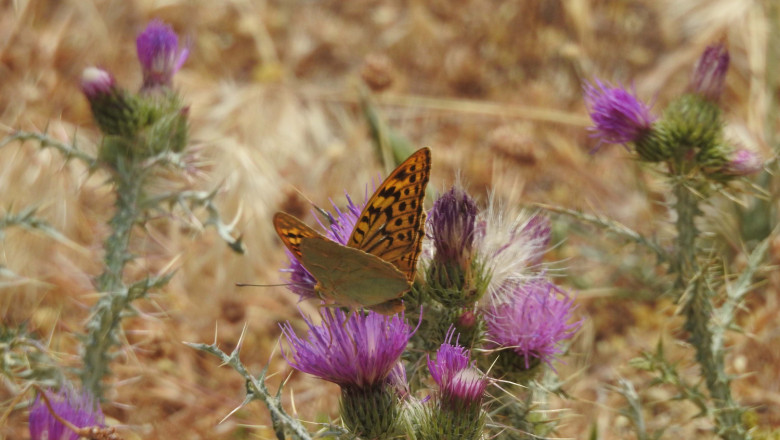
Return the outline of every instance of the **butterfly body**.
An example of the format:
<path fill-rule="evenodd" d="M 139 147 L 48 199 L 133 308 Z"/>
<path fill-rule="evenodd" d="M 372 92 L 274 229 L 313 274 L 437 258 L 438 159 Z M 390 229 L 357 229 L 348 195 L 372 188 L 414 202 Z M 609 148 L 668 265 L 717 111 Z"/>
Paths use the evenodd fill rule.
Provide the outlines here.
<path fill-rule="evenodd" d="M 281 212 L 275 213 L 274 222 L 276 231 L 287 248 L 312 275 L 318 282 L 315 289 L 325 302 L 354 309 L 365 307 L 387 315 L 403 311 L 403 304 L 400 298 L 409 290 L 415 275 L 417 259 L 421 248 L 425 215 L 422 206 L 430 171 L 430 150 L 424 147 L 413 154 L 394 170 L 369 198 L 345 246 L 325 237 L 291 215 Z"/>

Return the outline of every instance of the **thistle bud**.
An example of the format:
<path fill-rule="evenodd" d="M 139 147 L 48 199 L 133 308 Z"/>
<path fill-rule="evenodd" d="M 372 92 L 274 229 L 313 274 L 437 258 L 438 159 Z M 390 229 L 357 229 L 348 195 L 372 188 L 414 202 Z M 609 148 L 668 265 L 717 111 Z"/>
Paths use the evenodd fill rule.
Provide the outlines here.
<path fill-rule="evenodd" d="M 474 239 L 475 222 L 478 211 L 476 203 L 466 192 L 458 188 L 454 187 L 437 199 L 430 213 L 435 253 L 434 258 L 443 264 L 456 264 L 464 268 L 470 264 Z"/>
<path fill-rule="evenodd" d="M 674 157 L 678 160 L 684 161 L 694 157 L 708 157 L 710 150 L 718 148 L 721 142 L 722 125 L 720 108 L 712 102 L 697 94 L 686 94 L 672 102 L 665 110 L 662 119 L 658 124 L 658 129 L 663 135 L 664 142 L 668 144 L 675 152 Z"/>
<path fill-rule="evenodd" d="M 475 256 L 475 246 L 478 239 L 476 231 L 477 204 L 464 190 L 454 187 L 437 199 L 430 213 L 430 228 L 433 239 L 434 253 L 428 269 L 427 280 L 431 295 L 438 301 L 446 305 L 455 307 L 471 305 L 481 294 L 479 286 L 479 264 Z"/>
<path fill-rule="evenodd" d="M 136 39 L 137 54 L 142 67 L 143 79 L 142 91 L 148 91 L 160 87 L 171 87 L 173 75 L 179 70 L 189 55 L 189 47 L 179 49 L 178 37 L 171 27 L 158 20 L 153 20 L 147 27 Z"/>
<path fill-rule="evenodd" d="M 140 123 L 138 104 L 135 99 L 117 86 L 113 77 L 109 72 L 95 67 L 88 67 L 82 72 L 81 88 L 90 105 L 95 121 L 104 135 L 115 135 L 127 138 L 133 138 L 138 131 Z"/>
<path fill-rule="evenodd" d="M 91 100 L 104 95 L 109 95 L 113 93 L 116 85 L 114 77 L 108 71 L 94 67 L 88 67 L 82 72 L 81 87 L 83 92 L 87 98 Z"/>
<path fill-rule="evenodd" d="M 728 151 L 723 153 L 724 160 L 720 161 L 719 166 L 705 169 L 709 177 L 719 181 L 725 181 L 730 180 L 736 177 L 747 176 L 761 171 L 763 167 L 763 161 L 760 155 L 754 151 L 744 147 L 732 147 Z"/>
<path fill-rule="evenodd" d="M 743 147 L 739 147 L 733 152 L 723 170 L 724 173 L 735 176 L 744 176 L 756 173 L 763 168 L 763 161 L 760 155 L 754 151 Z"/>
<path fill-rule="evenodd" d="M 694 93 L 699 95 L 710 101 L 717 101 L 721 95 L 724 87 L 726 73 L 729 65 L 730 57 L 728 52 L 723 44 L 716 44 L 707 47 L 701 56 L 694 70 L 691 82 L 691 88 Z"/>

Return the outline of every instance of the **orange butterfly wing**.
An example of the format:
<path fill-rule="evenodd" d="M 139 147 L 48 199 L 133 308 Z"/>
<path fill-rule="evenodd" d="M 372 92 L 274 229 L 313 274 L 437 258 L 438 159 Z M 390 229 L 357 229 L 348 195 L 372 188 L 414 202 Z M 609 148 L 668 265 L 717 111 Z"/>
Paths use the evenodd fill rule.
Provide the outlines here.
<path fill-rule="evenodd" d="M 415 152 L 395 169 L 376 190 L 364 208 L 346 245 L 356 248 L 390 262 L 406 275 L 410 283 L 414 279 L 417 259 L 420 253 L 424 231 L 425 214 L 423 210 L 423 203 L 426 187 L 430 177 L 431 159 L 430 149 L 426 147 Z"/>

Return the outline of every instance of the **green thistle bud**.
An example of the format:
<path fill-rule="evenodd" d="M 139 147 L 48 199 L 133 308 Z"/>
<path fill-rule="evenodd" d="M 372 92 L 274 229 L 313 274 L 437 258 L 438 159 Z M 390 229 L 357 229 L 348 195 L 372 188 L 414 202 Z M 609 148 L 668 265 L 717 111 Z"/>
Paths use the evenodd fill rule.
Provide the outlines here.
<path fill-rule="evenodd" d="M 89 102 L 95 121 L 102 132 L 106 135 L 115 135 L 131 139 L 137 132 L 141 123 L 137 100 L 125 91 L 118 88 L 112 75 L 107 71 L 93 67 L 85 68 L 82 75 L 81 88 Z"/>
<path fill-rule="evenodd" d="M 146 124 L 139 133 L 135 149 L 136 157 L 144 158 L 153 156 L 167 151 L 180 152 L 187 146 L 188 134 L 188 107 L 183 107 L 176 93 L 170 93 L 163 96 L 144 96 L 141 101 L 143 105 L 142 111 L 145 116 Z"/>
<path fill-rule="evenodd" d="M 663 130 L 653 128 L 644 132 L 634 143 L 635 149 L 641 160 L 648 162 L 663 162 L 673 157 L 673 152 L 670 141 Z"/>
<path fill-rule="evenodd" d="M 473 440 L 482 439 L 483 432 L 485 427 L 485 414 L 478 405 L 466 405 L 460 408 L 452 406 L 442 406 L 431 404 L 423 408 L 424 412 L 420 424 L 420 430 L 417 437 L 423 440 L 450 440 L 454 439 Z"/>
<path fill-rule="evenodd" d="M 487 290 L 490 280 L 490 273 L 479 258 L 473 258 L 465 268 L 458 265 L 450 264 L 433 260 L 427 270 L 425 290 L 427 294 L 441 304 L 449 308 L 469 307 L 481 298 Z"/>
<path fill-rule="evenodd" d="M 345 386 L 341 388 L 342 394 L 340 404 L 340 414 L 345 427 L 352 433 L 362 438 L 379 439 L 394 438 L 397 428 L 401 407 L 398 395 L 395 388 L 383 385 L 362 388 L 353 386 Z"/>
<path fill-rule="evenodd" d="M 695 149 L 699 159 L 699 152 L 706 152 L 714 148 L 720 143 L 722 127 L 721 114 L 720 108 L 712 102 L 700 95 L 692 94 L 687 94 L 672 102 L 665 111 L 662 119 L 658 122 L 660 133 L 659 138 L 667 144 L 668 148 L 676 150 L 675 157 L 679 160 L 690 159 L 691 149 Z"/>
<path fill-rule="evenodd" d="M 426 276 L 428 293 L 439 302 L 448 307 L 464 307 L 472 304 L 480 298 L 487 287 L 487 282 L 483 280 L 485 271 L 475 256 L 475 249 L 479 244 L 479 238 L 477 234 L 476 220 L 478 213 L 476 202 L 462 189 L 454 187 L 436 200 L 430 214 L 430 228 L 433 239 L 434 253 L 427 270 Z"/>

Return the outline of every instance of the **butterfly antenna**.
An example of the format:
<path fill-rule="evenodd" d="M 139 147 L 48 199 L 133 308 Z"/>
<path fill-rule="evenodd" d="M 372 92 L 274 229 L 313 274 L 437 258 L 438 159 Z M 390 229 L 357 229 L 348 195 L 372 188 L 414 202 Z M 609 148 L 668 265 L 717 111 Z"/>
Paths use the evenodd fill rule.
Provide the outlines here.
<path fill-rule="evenodd" d="M 328 222 L 332 225 L 336 223 L 336 221 L 332 214 L 326 210 L 320 207 L 315 203 L 299 189 L 295 186 L 291 184 L 292 188 L 304 199 L 318 212 L 324 217 L 328 220 Z"/>
<path fill-rule="evenodd" d="M 326 218 L 330 226 L 337 224 L 336 220 L 330 212 L 320 207 L 312 202 L 310 202 L 314 209 L 319 212 L 319 214 Z"/>
<path fill-rule="evenodd" d="M 235 287 L 272 287 L 295 286 L 304 286 L 309 284 L 303 283 L 291 283 L 269 284 L 263 284 L 243 283 L 235 283 Z"/>

